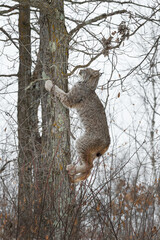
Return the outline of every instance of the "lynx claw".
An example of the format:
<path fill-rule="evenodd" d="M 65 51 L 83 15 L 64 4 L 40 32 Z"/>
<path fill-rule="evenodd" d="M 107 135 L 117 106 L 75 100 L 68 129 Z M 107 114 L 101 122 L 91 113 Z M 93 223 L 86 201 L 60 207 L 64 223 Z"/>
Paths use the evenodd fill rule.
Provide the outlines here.
<path fill-rule="evenodd" d="M 69 175 L 72 176 L 76 174 L 76 169 L 75 165 L 71 164 L 69 165 L 67 165 L 66 170 L 67 170 Z"/>

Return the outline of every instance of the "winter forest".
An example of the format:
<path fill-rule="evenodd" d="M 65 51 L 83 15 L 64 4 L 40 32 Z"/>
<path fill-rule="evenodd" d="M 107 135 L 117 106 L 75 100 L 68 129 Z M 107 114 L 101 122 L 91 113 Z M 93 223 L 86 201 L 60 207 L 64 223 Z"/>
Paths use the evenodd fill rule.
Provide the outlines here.
<path fill-rule="evenodd" d="M 154 0 L 98 0 L 0 0 L 0 240 L 160 240 L 160 105 L 160 0 Z M 107 152 L 102 156 L 95 159 L 93 168 L 90 176 L 87 180 L 72 184 L 66 170 L 67 165 L 78 161 L 75 146 L 76 141 L 84 130 L 75 109 L 67 110 L 57 98 L 45 90 L 45 82 L 49 79 L 55 84 L 66 92 L 79 80 L 79 71 L 86 68 L 92 68 L 102 73 L 96 91 L 105 109 L 110 133 L 111 143 Z"/>

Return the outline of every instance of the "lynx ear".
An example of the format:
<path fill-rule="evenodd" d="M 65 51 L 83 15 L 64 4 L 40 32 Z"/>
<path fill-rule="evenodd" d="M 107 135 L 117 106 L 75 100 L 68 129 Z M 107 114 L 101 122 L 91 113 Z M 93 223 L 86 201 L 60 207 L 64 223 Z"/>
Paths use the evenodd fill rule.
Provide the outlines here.
<path fill-rule="evenodd" d="M 100 73 L 100 70 L 95 70 L 97 71 L 94 71 L 92 75 L 94 76 L 92 77 L 99 77 L 103 74 Z"/>

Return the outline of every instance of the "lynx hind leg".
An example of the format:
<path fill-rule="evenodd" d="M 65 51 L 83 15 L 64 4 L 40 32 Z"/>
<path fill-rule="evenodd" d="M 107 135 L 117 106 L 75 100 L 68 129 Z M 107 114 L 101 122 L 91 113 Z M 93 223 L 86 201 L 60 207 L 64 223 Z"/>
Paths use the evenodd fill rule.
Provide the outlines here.
<path fill-rule="evenodd" d="M 71 176 L 76 174 L 76 166 L 73 164 L 69 164 L 71 165 L 67 165 L 66 170 L 67 170 L 69 175 Z"/>
<path fill-rule="evenodd" d="M 79 164 L 75 166 L 73 165 L 72 164 L 67 166 L 67 170 L 71 180 L 71 182 L 75 183 L 87 179 L 91 173 L 91 170 L 93 166 L 93 160 L 97 157 L 102 155 L 107 151 L 109 144 L 108 145 L 108 146 L 102 143 L 102 141 L 98 139 L 89 138 L 88 136 L 84 136 L 80 138 L 79 138 L 76 143 L 76 148 L 79 159 Z"/>
<path fill-rule="evenodd" d="M 89 138 L 87 137 L 89 136 L 83 136 L 79 138 L 76 142 L 76 150 L 78 155 L 79 161 L 82 165 L 84 163 L 89 164 L 91 163 L 91 159 L 89 158 L 91 158 L 90 151 L 91 142 Z"/>
<path fill-rule="evenodd" d="M 101 146 L 98 150 L 97 148 L 96 155 L 98 157 L 99 157 L 103 155 L 108 149 L 109 148 L 109 144 L 105 146 Z"/>
<path fill-rule="evenodd" d="M 89 168 L 87 163 L 84 162 L 80 164 L 79 162 L 77 165 L 72 164 L 68 165 L 67 165 L 66 169 L 68 172 L 68 174 L 72 176 L 73 175 L 80 173 L 86 173 L 87 172 Z"/>
<path fill-rule="evenodd" d="M 76 145 L 77 152 L 79 156 L 79 158 L 83 161 L 81 162 L 86 162 L 90 165 L 93 166 L 93 161 L 96 157 L 100 157 L 102 155 L 107 151 L 109 144 L 106 144 L 100 139 L 89 138 L 88 136 L 84 136 L 77 140 Z"/>
<path fill-rule="evenodd" d="M 80 166 L 80 164 L 74 165 L 73 164 L 67 165 L 66 169 L 68 172 L 70 179 L 72 183 L 76 183 L 80 181 L 82 181 L 88 178 L 90 174 L 91 173 L 90 168 L 84 161 Z"/>
<path fill-rule="evenodd" d="M 91 173 L 91 171 L 83 173 L 80 174 L 77 174 L 73 176 L 70 176 L 70 179 L 72 183 L 77 183 L 81 181 L 83 181 L 87 179 Z"/>

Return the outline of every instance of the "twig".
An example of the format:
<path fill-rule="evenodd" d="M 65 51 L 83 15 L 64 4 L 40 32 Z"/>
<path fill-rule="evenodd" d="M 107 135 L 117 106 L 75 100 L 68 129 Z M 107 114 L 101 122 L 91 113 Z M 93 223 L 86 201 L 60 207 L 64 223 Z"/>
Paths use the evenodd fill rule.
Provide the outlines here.
<path fill-rule="evenodd" d="M 4 171 L 7 165 L 11 162 L 13 161 L 11 160 L 9 161 L 7 161 L 0 169 L 0 174 Z"/>
<path fill-rule="evenodd" d="M 118 14 L 126 13 L 128 11 L 126 10 L 121 10 L 113 12 L 107 14 L 105 13 L 102 14 L 98 16 L 87 21 L 83 22 L 73 29 L 69 32 L 69 34 L 70 36 L 74 34 L 74 33 L 78 31 L 85 26 L 101 20 L 103 19 L 107 19 L 105 18 Z"/>

